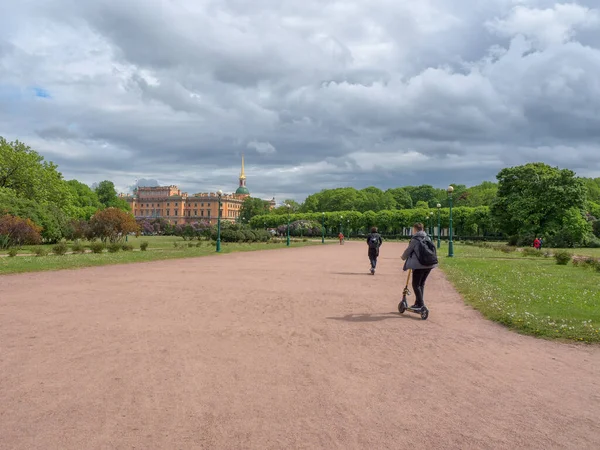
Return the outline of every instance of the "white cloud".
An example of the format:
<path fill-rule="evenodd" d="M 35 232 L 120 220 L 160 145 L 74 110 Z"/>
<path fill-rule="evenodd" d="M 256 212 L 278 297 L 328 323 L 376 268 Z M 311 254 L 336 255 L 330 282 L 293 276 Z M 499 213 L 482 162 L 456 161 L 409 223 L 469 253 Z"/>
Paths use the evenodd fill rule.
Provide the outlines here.
<path fill-rule="evenodd" d="M 264 142 L 252 141 L 247 144 L 247 148 L 256 150 L 259 154 L 264 154 L 262 155 L 275 153 L 276 151 L 275 147 L 270 143 L 268 142 Z"/>

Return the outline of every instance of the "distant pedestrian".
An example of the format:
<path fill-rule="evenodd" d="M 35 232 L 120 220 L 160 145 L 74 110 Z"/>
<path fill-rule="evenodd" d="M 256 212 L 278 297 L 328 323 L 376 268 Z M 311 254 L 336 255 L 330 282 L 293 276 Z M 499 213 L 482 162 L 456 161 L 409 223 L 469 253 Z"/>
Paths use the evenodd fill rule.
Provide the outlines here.
<path fill-rule="evenodd" d="M 413 278 L 412 279 L 412 286 L 416 297 L 415 304 L 410 308 L 417 309 L 421 309 L 424 305 L 424 288 L 426 280 L 433 268 L 437 267 L 437 258 L 435 246 L 424 230 L 424 225 L 421 223 L 416 223 L 413 227 L 413 235 L 407 248 L 404 252 L 401 257 L 405 262 L 403 270 L 405 271 L 412 269 Z M 430 265 L 427 260 L 432 263 Z"/>
<path fill-rule="evenodd" d="M 368 252 L 368 256 L 371 264 L 370 271 L 373 276 L 376 269 L 377 261 L 379 254 L 379 249 L 382 244 L 382 238 L 378 231 L 377 227 L 372 227 L 370 234 L 367 236 Z"/>
<path fill-rule="evenodd" d="M 343 233 L 340 232 L 338 238 L 339 236 L 340 244 L 341 245 L 343 245 L 344 241 L 344 237 Z"/>
<path fill-rule="evenodd" d="M 541 248 L 541 243 L 540 239 L 536 237 L 533 243 L 534 248 L 538 250 L 542 249 Z"/>
<path fill-rule="evenodd" d="M 539 237 L 540 247 L 539 247 L 541 251 L 543 244 L 543 240 L 544 239 L 540 238 Z"/>

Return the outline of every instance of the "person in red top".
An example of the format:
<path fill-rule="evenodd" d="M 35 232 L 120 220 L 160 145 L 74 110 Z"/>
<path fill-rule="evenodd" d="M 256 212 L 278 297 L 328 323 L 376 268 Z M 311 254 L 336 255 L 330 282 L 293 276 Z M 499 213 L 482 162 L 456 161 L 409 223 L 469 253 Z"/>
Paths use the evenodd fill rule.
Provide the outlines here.
<path fill-rule="evenodd" d="M 539 238 L 535 238 L 533 245 L 535 249 L 540 250 L 541 248 L 541 242 Z"/>
<path fill-rule="evenodd" d="M 343 233 L 340 232 L 339 236 L 340 244 L 341 245 L 343 245 L 344 240 L 344 236 Z"/>

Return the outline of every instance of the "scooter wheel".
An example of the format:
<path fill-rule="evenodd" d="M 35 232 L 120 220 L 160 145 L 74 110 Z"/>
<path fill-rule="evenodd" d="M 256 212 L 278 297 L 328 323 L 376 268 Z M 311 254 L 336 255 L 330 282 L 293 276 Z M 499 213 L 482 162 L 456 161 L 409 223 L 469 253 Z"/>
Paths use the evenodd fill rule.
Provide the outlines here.
<path fill-rule="evenodd" d="M 428 317 L 429 312 L 427 308 L 425 307 L 423 307 L 421 311 L 421 316 L 422 320 L 426 320 Z"/>
<path fill-rule="evenodd" d="M 400 314 L 403 314 L 406 310 L 407 309 L 405 305 L 404 306 L 404 302 L 400 302 L 398 305 L 398 310 Z"/>

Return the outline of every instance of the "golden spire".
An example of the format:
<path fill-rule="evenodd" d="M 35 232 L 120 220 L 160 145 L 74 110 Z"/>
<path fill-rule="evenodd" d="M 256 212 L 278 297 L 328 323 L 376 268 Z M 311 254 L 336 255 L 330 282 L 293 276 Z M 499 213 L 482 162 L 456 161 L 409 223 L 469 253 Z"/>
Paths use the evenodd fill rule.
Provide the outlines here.
<path fill-rule="evenodd" d="M 240 180 L 244 180 L 246 179 L 244 167 L 244 155 L 242 152 L 242 160 L 241 169 Z"/>

